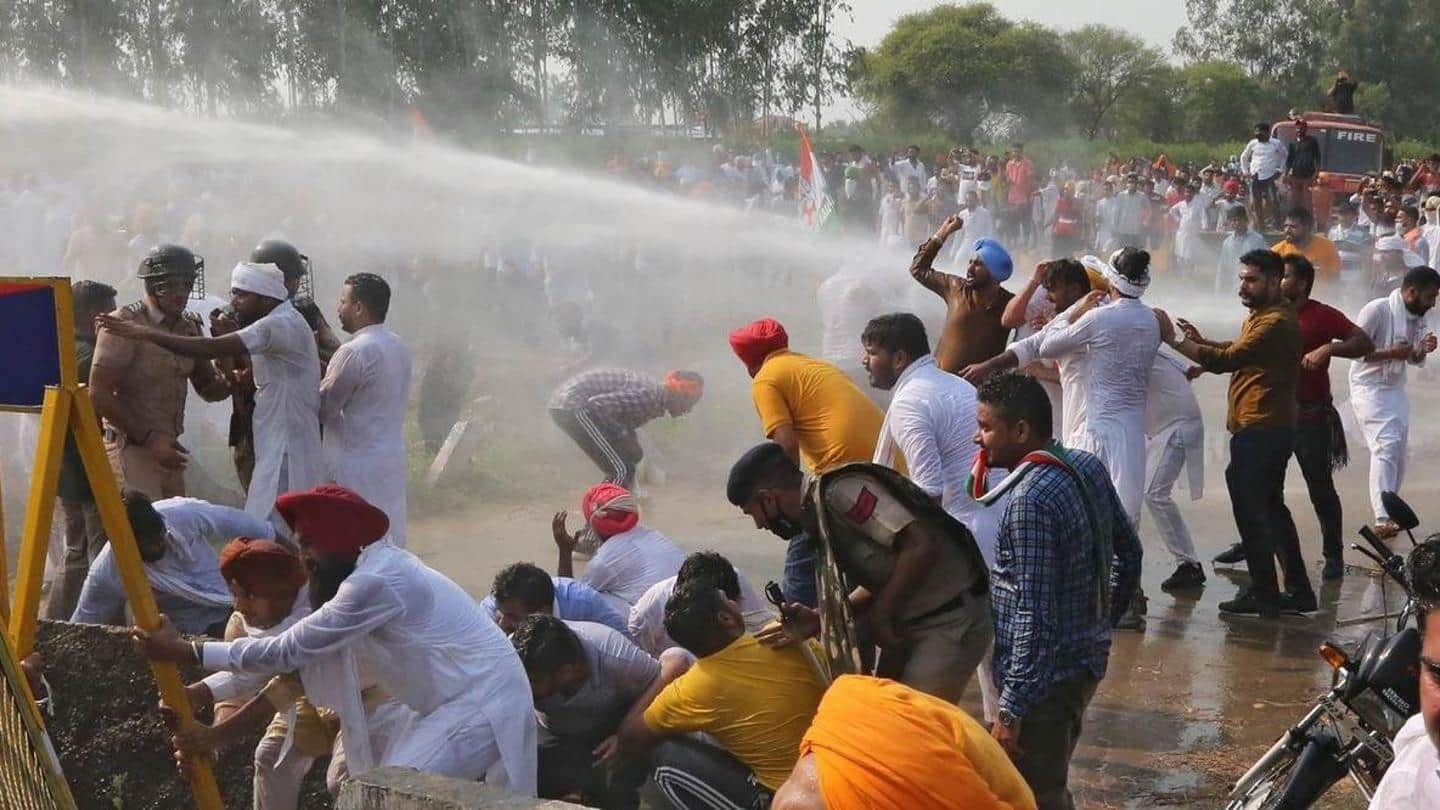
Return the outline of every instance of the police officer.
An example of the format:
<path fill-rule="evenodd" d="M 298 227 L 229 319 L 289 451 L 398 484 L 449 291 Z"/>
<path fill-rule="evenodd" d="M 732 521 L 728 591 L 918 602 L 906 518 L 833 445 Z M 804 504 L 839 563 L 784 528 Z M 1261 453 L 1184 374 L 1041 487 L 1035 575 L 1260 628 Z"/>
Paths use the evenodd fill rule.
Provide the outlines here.
<path fill-rule="evenodd" d="M 186 494 L 183 475 L 189 453 L 179 440 L 183 429 L 187 382 L 207 401 L 220 401 L 231 394 L 230 384 L 209 361 L 181 357 L 147 342 L 128 339 L 102 330 L 96 342 L 89 383 L 96 410 L 103 420 L 105 444 L 112 464 L 125 485 L 157 500 Z M 205 334 L 199 317 L 184 310 L 204 266 L 203 259 L 181 245 L 162 244 L 150 249 L 140 263 L 135 277 L 145 286 L 143 298 L 118 310 L 117 318 L 140 322 L 178 335 L 197 336 Z"/>
<path fill-rule="evenodd" d="M 313 287 L 308 258 L 289 242 L 270 238 L 258 244 L 251 253 L 249 262 L 274 264 L 282 271 L 292 305 L 305 319 L 314 334 L 323 374 L 325 367 L 341 343 L 313 299 Z M 225 359 L 219 363 L 234 379 L 233 407 L 230 428 L 230 444 L 238 477 L 248 492 L 255 461 L 252 418 L 255 404 L 255 389 L 246 357 Z M 239 324 L 228 309 L 211 313 L 212 334 L 217 336 L 238 330 Z"/>

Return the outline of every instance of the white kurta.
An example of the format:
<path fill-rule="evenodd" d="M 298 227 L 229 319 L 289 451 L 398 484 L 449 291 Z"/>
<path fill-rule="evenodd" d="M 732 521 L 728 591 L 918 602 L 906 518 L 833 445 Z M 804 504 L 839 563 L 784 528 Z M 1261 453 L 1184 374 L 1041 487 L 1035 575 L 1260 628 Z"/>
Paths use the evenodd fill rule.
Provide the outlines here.
<path fill-rule="evenodd" d="M 1187 202 L 1183 200 L 1176 203 L 1170 208 L 1169 215 L 1177 224 L 1175 239 L 1175 252 L 1177 257 L 1192 261 L 1199 256 L 1201 245 L 1201 234 L 1204 224 L 1205 203 L 1197 197 Z"/>
<path fill-rule="evenodd" d="M 1191 535 L 1172 496 L 1174 485 L 1183 471 L 1188 473 L 1188 486 L 1192 500 L 1198 500 L 1203 494 L 1204 472 L 1204 424 L 1201 410 L 1185 371 L 1194 364 L 1167 346 L 1162 345 L 1151 368 L 1146 410 L 1146 484 L 1144 500 L 1154 518 L 1163 541 L 1177 563 L 1199 562 Z"/>
<path fill-rule="evenodd" d="M 1039 332 L 1056 314 L 1053 304 L 1044 289 L 1037 289 L 1028 301 L 1024 316 L 1026 321 L 1014 331 L 1014 341 L 1019 342 Z M 1050 380 L 1038 379 L 1051 401 L 1053 436 L 1064 436 L 1064 427 L 1063 394 L 1061 384 Z M 1054 365 L 1048 361 L 1043 361 L 1048 365 Z M 1038 341 L 1034 347 L 1038 350 Z M 1020 366 L 1022 371 L 1026 364 Z"/>
<path fill-rule="evenodd" d="M 678 646 L 670 636 L 664 625 L 665 606 L 674 591 L 677 577 L 671 576 L 651 586 L 632 607 L 628 617 L 627 631 L 637 646 L 657 659 L 665 650 Z M 764 600 L 744 575 L 736 571 L 740 587 L 740 598 L 738 603 L 747 632 L 754 634 L 778 618 L 769 603 Z"/>
<path fill-rule="evenodd" d="M 1369 362 L 1357 359 L 1350 367 L 1350 402 L 1364 434 L 1370 454 L 1369 483 L 1372 505 L 1377 521 L 1388 518 L 1379 495 L 1385 491 L 1398 491 L 1403 482 L 1408 451 L 1409 405 L 1405 384 L 1407 361 Z M 1397 290 L 1386 297 L 1371 301 L 1362 308 L 1356 322 L 1372 339 L 1377 349 L 1388 349 L 1403 340 L 1416 346 L 1429 331 L 1425 318 L 1411 314 L 1405 306 L 1401 292 Z"/>
<path fill-rule="evenodd" d="M 1247 230 L 1243 236 L 1238 237 L 1232 233 L 1224 240 L 1218 257 L 1214 290 L 1216 294 L 1226 293 L 1234 295 L 1239 291 L 1239 263 L 1240 257 L 1253 250 L 1265 249 L 1269 247 L 1262 236 L 1253 231 Z"/>
<path fill-rule="evenodd" d="M 1160 341 L 1159 326 L 1153 311 L 1137 299 L 1123 298 L 1095 308 L 1074 321 L 1074 307 L 1057 316 L 1044 332 L 1039 355 L 1059 360 L 1078 353 L 1088 356 L 1084 426 L 1072 437 L 1067 437 L 1067 444 L 1094 453 L 1105 463 L 1121 501 L 1133 524 L 1138 521 L 1146 475 L 1145 418 L 1149 376 Z M 1069 402 L 1070 392 L 1063 393 Z"/>
<path fill-rule="evenodd" d="M 319 425 L 319 397 L 320 365 L 314 336 L 303 316 L 286 300 L 264 317 L 237 332 L 249 353 L 257 392 L 252 423 L 256 460 L 244 511 L 261 518 L 270 515 L 274 508 L 274 501 L 281 492 L 306 489 L 325 480 Z"/>
<path fill-rule="evenodd" d="M 353 774 L 375 765 L 411 767 L 462 779 L 481 778 L 533 797 L 536 789 L 537 731 L 529 683 L 521 662 L 505 635 L 458 585 L 386 539 L 364 548 L 355 570 L 325 605 L 276 636 L 204 644 L 203 657 L 206 668 L 277 674 L 299 669 L 310 700 L 339 712 L 347 762 Z M 378 685 L 411 713 L 389 737 L 382 755 L 373 758 L 362 704 L 356 655 L 362 656 Z"/>
<path fill-rule="evenodd" d="M 274 528 L 270 523 L 240 510 L 189 497 L 178 497 L 156 501 L 153 505 L 167 527 L 165 553 L 159 560 L 144 565 L 159 608 L 184 632 L 201 634 L 212 624 L 228 616 L 233 598 L 221 574 L 214 544 L 242 536 L 260 539 L 274 539 Z M 92 562 L 71 621 L 79 623 L 110 623 L 122 614 L 127 597 L 111 546 L 107 544 Z"/>
<path fill-rule="evenodd" d="M 1000 508 L 987 508 L 975 501 L 966 490 L 966 484 L 979 449 L 974 440 L 977 423 L 977 400 L 974 386 L 962 378 L 939 369 L 932 355 L 926 355 L 910 364 L 900 376 L 894 388 L 891 402 L 885 416 L 873 459 L 875 463 L 894 466 L 897 449 L 904 457 L 910 478 L 928 494 L 939 499 L 946 512 L 970 529 L 989 566 L 993 566 Z"/>
<path fill-rule="evenodd" d="M 1089 367 L 1089 357 L 1087 353 L 1071 353 L 1057 361 L 1061 392 L 1060 429 L 1053 434 L 1063 443 L 1069 447 L 1084 428 L 1086 412 L 1085 392 Z M 1015 353 L 1020 369 L 1041 358 L 1040 349 L 1047 332 L 1056 325 L 1053 319 L 1036 332 L 1011 344 L 1008 350 Z"/>
<path fill-rule="evenodd" d="M 1440 807 L 1440 756 L 1427 733 L 1424 713 L 1417 713 L 1407 720 L 1393 741 L 1394 759 L 1377 788 L 1368 810 L 1411 810 Z"/>
<path fill-rule="evenodd" d="M 320 415 L 331 478 L 387 513 L 392 541 L 403 548 L 406 544 L 406 448 L 404 427 L 411 374 L 411 353 L 398 336 L 381 323 L 362 328 L 336 351 L 320 384 Z"/>
<path fill-rule="evenodd" d="M 653 584 L 677 573 L 685 558 L 685 553 L 659 532 L 642 524 L 630 530 L 607 538 L 599 547 L 578 579 L 599 592 L 609 605 L 623 616 L 628 616 L 631 608 Z"/>

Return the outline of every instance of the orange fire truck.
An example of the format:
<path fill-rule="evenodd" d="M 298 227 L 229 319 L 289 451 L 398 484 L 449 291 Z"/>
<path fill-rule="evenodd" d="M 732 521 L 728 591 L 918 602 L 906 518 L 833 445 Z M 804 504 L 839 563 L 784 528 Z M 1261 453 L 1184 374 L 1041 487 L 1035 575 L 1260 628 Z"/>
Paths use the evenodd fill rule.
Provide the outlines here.
<path fill-rule="evenodd" d="M 1321 151 L 1320 168 L 1311 192 L 1311 206 L 1319 227 L 1324 228 L 1334 202 L 1354 194 L 1367 174 L 1381 172 L 1384 166 L 1385 138 L 1382 128 L 1358 116 L 1319 112 L 1305 112 L 1300 117 L 1308 123 L 1309 134 L 1317 139 Z M 1296 139 L 1294 120 L 1288 119 L 1274 125 L 1272 135 L 1288 145 Z"/>

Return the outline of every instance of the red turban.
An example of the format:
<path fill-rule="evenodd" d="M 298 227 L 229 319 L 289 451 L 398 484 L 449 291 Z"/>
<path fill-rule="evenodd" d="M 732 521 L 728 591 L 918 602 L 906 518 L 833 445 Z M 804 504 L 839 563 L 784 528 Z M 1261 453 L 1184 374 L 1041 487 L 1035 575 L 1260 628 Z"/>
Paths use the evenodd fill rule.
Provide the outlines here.
<path fill-rule="evenodd" d="M 307 578 L 305 569 L 296 553 L 273 541 L 246 537 L 236 537 L 223 547 L 219 555 L 220 572 L 225 580 L 234 582 L 247 592 L 263 598 L 293 598 Z"/>
<path fill-rule="evenodd" d="M 767 356 L 776 351 L 788 348 L 788 335 L 783 325 L 773 318 L 766 317 L 759 319 L 730 333 L 729 342 L 735 354 L 751 369 L 759 367 Z"/>
<path fill-rule="evenodd" d="M 584 518 L 600 537 L 605 538 L 628 531 L 637 525 L 639 519 L 638 508 L 632 495 L 626 488 L 607 482 L 592 487 L 583 495 L 581 505 Z"/>
<path fill-rule="evenodd" d="M 389 520 L 383 511 L 372 505 L 351 490 L 334 484 L 323 484 L 308 490 L 286 493 L 277 498 L 275 507 L 291 528 L 307 543 L 318 550 L 342 554 L 355 552 L 383 538 L 389 530 Z"/>

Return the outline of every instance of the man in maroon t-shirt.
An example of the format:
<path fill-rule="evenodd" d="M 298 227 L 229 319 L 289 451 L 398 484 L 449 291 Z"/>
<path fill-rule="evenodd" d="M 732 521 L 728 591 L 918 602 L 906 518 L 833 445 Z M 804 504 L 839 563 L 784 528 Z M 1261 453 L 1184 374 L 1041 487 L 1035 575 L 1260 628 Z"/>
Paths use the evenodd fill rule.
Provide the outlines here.
<path fill-rule="evenodd" d="M 1302 372 L 1298 393 L 1300 419 L 1296 433 L 1294 454 L 1303 474 L 1322 532 L 1324 558 L 1323 579 L 1331 580 L 1343 577 L 1342 506 L 1333 481 L 1333 472 L 1347 461 L 1344 431 L 1331 399 L 1329 362 L 1332 357 L 1359 358 L 1373 351 L 1373 343 L 1367 334 L 1337 309 L 1310 298 L 1314 283 L 1315 267 L 1302 255 L 1285 256 L 1282 292 L 1296 308 L 1303 342 Z"/>

